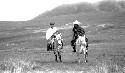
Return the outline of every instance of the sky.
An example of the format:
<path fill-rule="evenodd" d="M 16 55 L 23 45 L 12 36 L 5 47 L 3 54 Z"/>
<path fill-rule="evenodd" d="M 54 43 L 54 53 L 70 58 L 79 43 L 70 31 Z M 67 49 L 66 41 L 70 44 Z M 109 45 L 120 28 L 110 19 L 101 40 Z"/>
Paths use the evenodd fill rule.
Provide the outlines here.
<path fill-rule="evenodd" d="M 83 2 L 95 3 L 99 1 L 103 1 L 101 0 L 0 0 L 0 21 L 25 21 L 30 20 L 39 15 L 40 14 L 44 13 L 44 12 L 52 9 L 60 5 L 65 4 L 69 4 Z"/>

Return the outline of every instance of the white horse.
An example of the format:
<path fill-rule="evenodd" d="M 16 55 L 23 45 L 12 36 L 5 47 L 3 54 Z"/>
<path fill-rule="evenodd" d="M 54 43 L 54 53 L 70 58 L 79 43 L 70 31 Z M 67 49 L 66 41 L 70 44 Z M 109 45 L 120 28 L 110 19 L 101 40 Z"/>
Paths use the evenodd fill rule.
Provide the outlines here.
<path fill-rule="evenodd" d="M 55 33 L 54 45 L 54 49 L 53 50 L 55 57 L 55 61 L 58 62 L 58 57 L 61 63 L 62 62 L 61 55 L 61 51 L 63 48 L 63 39 L 60 37 L 63 36 L 59 33 L 57 33 L 56 35 Z"/>
<path fill-rule="evenodd" d="M 88 38 L 87 40 L 86 35 L 80 36 L 78 34 L 78 40 L 77 38 L 75 45 L 76 43 L 76 52 L 78 59 L 79 64 L 80 63 L 82 58 L 84 57 L 81 55 L 85 54 L 84 55 L 85 62 L 87 62 L 87 58 L 86 60 L 88 53 L 87 54 L 88 50 Z M 82 57 L 81 58 L 81 56 L 82 56 Z"/>

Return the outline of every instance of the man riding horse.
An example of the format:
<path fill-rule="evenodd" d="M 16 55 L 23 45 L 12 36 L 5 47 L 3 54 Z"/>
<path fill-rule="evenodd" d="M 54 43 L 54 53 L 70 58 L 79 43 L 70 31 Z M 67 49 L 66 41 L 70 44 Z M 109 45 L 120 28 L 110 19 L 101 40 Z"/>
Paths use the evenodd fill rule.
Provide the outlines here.
<path fill-rule="evenodd" d="M 78 25 L 81 23 L 76 20 L 77 21 L 73 22 L 74 26 L 72 30 L 73 32 L 73 37 L 71 41 L 71 45 L 73 49 L 73 52 L 76 52 L 76 45 L 75 44 L 79 34 L 79 36 L 81 36 L 85 35 L 85 30 L 81 27 Z"/>
<path fill-rule="evenodd" d="M 58 30 L 55 26 L 54 28 L 54 24 L 56 23 L 52 22 L 50 24 L 50 28 L 46 31 L 46 35 L 47 45 L 47 51 L 51 51 L 53 48 L 53 38 L 55 38 L 55 37 L 54 33 Z"/>
<path fill-rule="evenodd" d="M 54 28 L 54 24 L 56 23 L 50 23 L 50 27 L 51 26 L 47 31 L 46 33 L 47 45 L 47 51 L 53 51 L 53 52 L 55 56 L 55 61 L 58 62 L 58 57 L 61 63 L 62 62 L 61 55 L 61 49 L 63 49 L 63 39 L 61 37 L 62 35 L 61 34 L 55 26 Z"/>

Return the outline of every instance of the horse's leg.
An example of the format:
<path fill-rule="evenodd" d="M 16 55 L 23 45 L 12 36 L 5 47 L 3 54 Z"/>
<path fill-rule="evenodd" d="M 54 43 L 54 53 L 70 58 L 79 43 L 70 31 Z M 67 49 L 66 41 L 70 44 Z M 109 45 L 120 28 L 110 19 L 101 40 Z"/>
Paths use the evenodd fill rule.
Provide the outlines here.
<path fill-rule="evenodd" d="M 61 57 L 61 49 L 62 49 L 61 45 L 58 44 L 57 51 L 57 52 L 60 62 L 62 62 Z"/>
<path fill-rule="evenodd" d="M 56 50 L 55 49 L 53 50 L 55 57 L 55 61 L 58 62 Z"/>
<path fill-rule="evenodd" d="M 80 60 L 80 54 L 77 54 L 78 59 L 78 63 L 79 65 L 81 61 Z"/>
<path fill-rule="evenodd" d="M 55 52 L 55 61 L 58 62 L 57 56 L 58 58 L 58 56 Z"/>
<path fill-rule="evenodd" d="M 85 57 L 86 59 L 88 56 L 88 52 L 86 50 Z"/>
<path fill-rule="evenodd" d="M 79 49 L 80 45 L 76 44 L 75 48 L 76 46 L 76 51 L 77 61 L 79 65 L 80 63 L 80 47 Z"/>
<path fill-rule="evenodd" d="M 55 43 L 53 41 L 52 46 L 52 50 L 56 49 L 55 48 Z"/>
<path fill-rule="evenodd" d="M 81 45 L 77 45 L 79 46 L 78 49 L 79 47 L 78 54 L 79 54 L 78 57 L 79 55 L 79 60 L 81 63 L 84 57 L 83 56 L 84 50 L 84 46 L 80 44 Z"/>
<path fill-rule="evenodd" d="M 58 50 L 58 54 L 60 62 L 62 62 L 61 56 L 61 52 L 59 51 Z"/>
<path fill-rule="evenodd" d="M 57 57 L 57 55 L 55 55 L 55 58 L 56 56 L 55 61 L 58 62 Z"/>
<path fill-rule="evenodd" d="M 80 64 L 80 53 L 78 49 L 76 53 L 77 59 L 78 64 Z"/>
<path fill-rule="evenodd" d="M 58 57 L 57 53 L 57 49 L 56 45 L 57 47 L 56 42 L 53 42 L 53 46 L 52 46 L 55 57 L 55 61 L 58 62 L 58 58 L 57 60 Z"/>
<path fill-rule="evenodd" d="M 73 52 L 76 52 L 76 47 L 75 40 L 72 40 L 71 43 L 72 49 L 73 47 Z"/>
<path fill-rule="evenodd" d="M 81 55 L 81 59 L 84 59 L 84 62 L 88 61 L 86 59 L 87 56 L 86 53 L 86 47 L 85 49 L 84 45 L 80 45 L 80 51 L 79 51 Z"/>
<path fill-rule="evenodd" d="M 85 57 L 85 63 L 89 61 L 87 59 L 88 53 L 85 49 L 84 57 L 85 55 L 84 59 Z"/>

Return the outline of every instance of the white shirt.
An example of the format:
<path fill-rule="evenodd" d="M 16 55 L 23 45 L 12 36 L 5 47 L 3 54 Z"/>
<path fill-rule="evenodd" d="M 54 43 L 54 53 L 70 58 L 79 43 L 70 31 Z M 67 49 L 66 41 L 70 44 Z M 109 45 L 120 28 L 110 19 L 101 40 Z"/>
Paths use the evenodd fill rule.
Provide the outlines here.
<path fill-rule="evenodd" d="M 55 27 L 51 28 L 49 28 L 46 32 L 46 38 L 47 40 L 50 39 L 50 38 L 58 29 Z"/>

